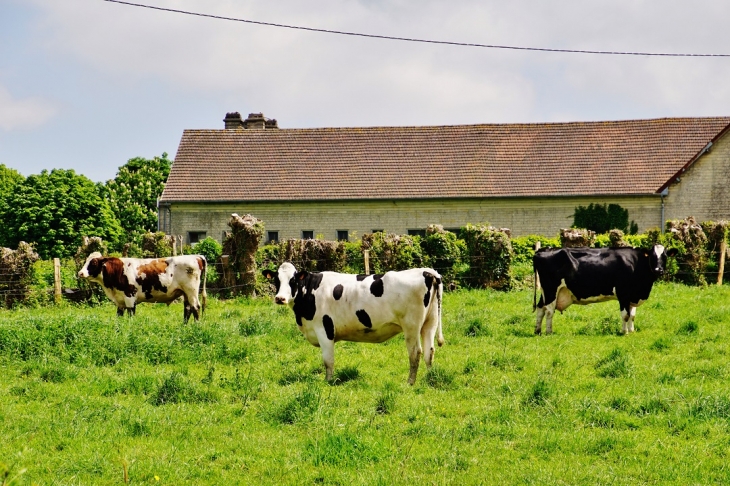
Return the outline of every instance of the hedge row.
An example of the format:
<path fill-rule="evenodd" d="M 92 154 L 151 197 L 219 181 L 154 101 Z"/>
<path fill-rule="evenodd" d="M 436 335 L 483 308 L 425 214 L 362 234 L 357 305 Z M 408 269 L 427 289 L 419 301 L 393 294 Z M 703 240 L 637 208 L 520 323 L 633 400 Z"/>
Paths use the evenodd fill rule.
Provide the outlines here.
<path fill-rule="evenodd" d="M 657 228 L 641 234 L 626 235 L 620 230 L 613 230 L 600 235 L 584 229 L 564 229 L 554 238 L 536 235 L 511 238 L 509 229 L 491 227 L 487 224 L 467 225 L 462 228 L 458 236 L 436 225 L 429 226 L 425 237 L 383 233 L 365 234 L 360 241 L 340 242 L 294 239 L 260 247 L 257 254 L 258 267 L 274 269 L 284 261 L 291 261 L 299 268 L 314 271 L 332 270 L 353 273 L 365 273 L 363 251 L 368 249 L 371 274 L 423 266 L 432 267 L 441 273 L 448 287 L 492 288 L 506 290 L 522 283 L 532 274 L 532 258 L 538 241 L 542 248 L 556 248 L 570 246 L 649 248 L 656 244 L 679 250 L 677 258 L 670 260 L 665 278 L 699 286 L 717 277 L 720 242 L 727 241 L 729 229 L 727 222 L 707 222 L 698 224 L 691 217 L 684 220 L 668 221 L 664 234 Z"/>

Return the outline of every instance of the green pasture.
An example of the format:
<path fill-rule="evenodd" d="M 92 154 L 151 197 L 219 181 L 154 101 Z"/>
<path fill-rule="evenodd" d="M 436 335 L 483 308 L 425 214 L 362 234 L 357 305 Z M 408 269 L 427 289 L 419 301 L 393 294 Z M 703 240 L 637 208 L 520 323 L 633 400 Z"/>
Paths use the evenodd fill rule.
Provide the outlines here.
<path fill-rule="evenodd" d="M 325 384 L 319 351 L 301 337 L 289 308 L 276 307 L 269 299 L 211 300 L 201 323 L 182 324 L 182 305 L 139 305 L 136 316 L 119 318 L 110 302 L 94 307 L 63 306 L 0 310 L 0 484 L 28 485 L 185 484 L 326 484 L 331 485 L 502 484 L 730 484 L 730 408 L 729 369 L 730 288 L 656 284 L 650 300 L 637 311 L 636 334 L 621 336 L 617 302 L 572 307 L 555 317 L 553 336 L 533 336 L 532 292 L 458 291 L 444 296 L 443 326 L 446 344 L 436 352 L 436 365 L 428 374 L 422 365 L 415 387 L 407 386 L 408 362 L 402 335 L 380 345 L 337 343 L 334 384 Z"/>

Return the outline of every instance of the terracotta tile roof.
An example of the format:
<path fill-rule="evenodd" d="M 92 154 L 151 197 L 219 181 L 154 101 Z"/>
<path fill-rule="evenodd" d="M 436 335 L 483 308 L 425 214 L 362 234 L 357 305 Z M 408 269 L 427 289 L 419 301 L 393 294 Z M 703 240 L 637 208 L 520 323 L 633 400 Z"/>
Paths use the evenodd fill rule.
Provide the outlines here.
<path fill-rule="evenodd" d="M 163 202 L 188 201 L 247 201 L 436 198 L 654 194 L 730 124 L 730 117 L 714 117 L 595 122 L 404 127 L 239 130 L 185 130 L 168 181 L 161 198 Z"/>

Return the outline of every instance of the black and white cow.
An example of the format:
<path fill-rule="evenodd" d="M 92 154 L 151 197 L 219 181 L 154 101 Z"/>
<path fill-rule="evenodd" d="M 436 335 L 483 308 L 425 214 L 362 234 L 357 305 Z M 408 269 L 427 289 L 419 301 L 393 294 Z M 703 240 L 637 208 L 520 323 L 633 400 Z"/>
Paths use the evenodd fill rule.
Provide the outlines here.
<path fill-rule="evenodd" d="M 648 299 L 654 282 L 665 272 L 667 257 L 676 255 L 677 249 L 666 250 L 662 245 L 656 245 L 650 249 L 626 248 L 578 248 L 544 249 L 538 250 L 533 257 L 533 267 L 541 289 L 540 300 L 536 302 L 537 284 L 535 290 L 533 308 L 537 308 L 535 334 L 541 334 L 543 317 L 546 317 L 546 334 L 552 334 L 552 321 L 555 310 L 562 311 L 574 303 L 582 305 L 611 300 L 618 300 L 620 307 L 624 333 L 633 332 L 636 308 Z"/>
<path fill-rule="evenodd" d="M 441 304 L 443 289 L 441 276 L 433 269 L 423 268 L 388 272 L 383 275 L 357 275 L 332 272 L 310 273 L 304 271 L 298 272 L 290 262 L 284 262 L 276 272 L 264 270 L 263 275 L 274 282 L 276 289 L 275 304 L 292 306 L 299 329 L 310 343 L 321 348 L 327 380 L 332 380 L 334 363 L 334 342 L 339 341 L 382 343 L 403 331 L 410 360 L 409 385 L 415 382 L 421 356 L 430 369 L 434 355 L 434 340 L 438 331 L 438 346 L 444 343 L 441 322 Z"/>

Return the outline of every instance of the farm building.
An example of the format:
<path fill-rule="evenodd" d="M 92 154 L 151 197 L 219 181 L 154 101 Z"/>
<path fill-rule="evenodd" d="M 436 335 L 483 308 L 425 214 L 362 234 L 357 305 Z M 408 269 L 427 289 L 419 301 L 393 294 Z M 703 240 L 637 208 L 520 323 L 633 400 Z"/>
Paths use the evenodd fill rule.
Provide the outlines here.
<path fill-rule="evenodd" d="M 265 221 L 267 239 L 322 237 L 326 239 L 352 238 L 374 231 L 419 234 L 430 224 L 440 224 L 448 230 L 467 224 L 488 222 L 494 226 L 511 228 L 514 235 L 535 234 L 556 235 L 560 228 L 571 226 L 574 208 L 592 203 L 616 203 L 626 209 L 641 231 L 662 225 L 662 221 L 693 216 L 699 221 L 730 219 L 730 117 L 684 118 L 591 122 L 394 127 L 287 129 L 259 114 L 252 114 L 245 120 L 237 113 L 228 113 L 222 129 L 193 129 L 184 131 L 168 181 L 159 202 L 160 231 L 181 235 L 191 244 L 209 235 L 221 241 L 232 213 L 251 214 Z"/>

